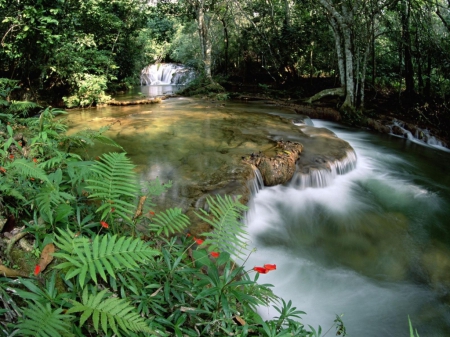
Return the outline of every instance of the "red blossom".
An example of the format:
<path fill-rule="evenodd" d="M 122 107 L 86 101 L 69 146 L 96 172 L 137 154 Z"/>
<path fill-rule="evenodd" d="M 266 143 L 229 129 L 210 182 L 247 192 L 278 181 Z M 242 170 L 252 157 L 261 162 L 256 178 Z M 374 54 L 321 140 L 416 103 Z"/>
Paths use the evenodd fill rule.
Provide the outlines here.
<path fill-rule="evenodd" d="M 253 268 L 253 270 L 261 274 L 265 274 L 268 273 L 269 269 L 268 271 L 267 269 L 263 267 L 259 267 L 257 266 Z"/>
<path fill-rule="evenodd" d="M 220 253 L 218 252 L 211 252 L 210 255 L 215 258 L 218 258 L 220 255 Z"/>
<path fill-rule="evenodd" d="M 192 235 L 189 233 L 188 232 L 186 236 L 189 237 Z"/>
<path fill-rule="evenodd" d="M 268 271 L 275 270 L 276 270 L 276 264 L 264 264 L 264 268 L 268 270 Z"/>
<path fill-rule="evenodd" d="M 40 269 L 41 269 L 40 265 L 36 265 L 34 271 L 34 275 L 36 276 L 40 273 Z"/>
<path fill-rule="evenodd" d="M 102 221 L 100 221 L 101 226 L 104 228 L 109 228 L 109 226 L 106 222 Z"/>
<path fill-rule="evenodd" d="M 152 216 L 156 215 L 155 214 L 155 212 L 153 211 L 149 211 L 149 214 Z"/>
<path fill-rule="evenodd" d="M 35 158 L 33 158 L 33 162 L 36 163 L 39 161 Z"/>
<path fill-rule="evenodd" d="M 204 240 L 200 239 L 198 239 L 194 237 L 195 242 L 199 245 L 203 244 Z"/>
<path fill-rule="evenodd" d="M 0 167 L 0 172 L 5 173 L 8 171 L 3 167 Z"/>
<path fill-rule="evenodd" d="M 10 159 L 14 159 L 14 155 L 12 154 L 10 154 L 9 157 Z"/>

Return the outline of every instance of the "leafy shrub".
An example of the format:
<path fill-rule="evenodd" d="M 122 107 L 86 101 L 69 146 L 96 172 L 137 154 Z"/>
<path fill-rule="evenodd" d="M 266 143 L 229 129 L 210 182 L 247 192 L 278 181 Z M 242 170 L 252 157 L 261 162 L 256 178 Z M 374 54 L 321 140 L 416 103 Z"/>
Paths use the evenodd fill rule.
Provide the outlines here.
<path fill-rule="evenodd" d="M 73 76 L 74 90 L 75 94 L 71 96 L 67 97 L 62 97 L 67 107 L 89 107 L 95 104 L 100 104 L 105 103 L 111 99 L 111 96 L 105 94 L 105 90 L 107 89 L 107 80 L 106 76 L 102 76 L 89 74 L 76 74 Z"/>

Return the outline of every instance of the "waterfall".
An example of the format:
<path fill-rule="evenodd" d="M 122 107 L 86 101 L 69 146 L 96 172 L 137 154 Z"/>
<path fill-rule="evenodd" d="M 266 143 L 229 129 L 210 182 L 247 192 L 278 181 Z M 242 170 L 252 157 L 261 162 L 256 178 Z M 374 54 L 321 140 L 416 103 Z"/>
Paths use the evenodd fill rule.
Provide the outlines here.
<path fill-rule="evenodd" d="M 299 189 L 305 189 L 309 187 L 325 187 L 330 185 L 336 176 L 345 174 L 356 168 L 357 159 L 356 154 L 353 150 L 348 150 L 346 157 L 340 160 L 336 160 L 327 162 L 324 168 L 311 167 L 301 171 L 297 170 L 290 182 L 290 186 Z"/>
<path fill-rule="evenodd" d="M 165 64 L 160 64 L 153 64 L 146 67 L 141 71 L 141 85 L 183 85 L 188 83 L 194 79 L 195 73 L 192 68 L 188 68 L 182 65 L 169 63 Z"/>
<path fill-rule="evenodd" d="M 419 144 L 426 145 L 449 151 L 446 144 L 435 137 L 431 133 L 428 129 L 422 129 L 418 127 L 411 125 L 406 124 L 400 121 L 393 120 L 392 124 L 388 125 L 390 129 L 390 134 L 397 136 L 400 136 L 414 142 Z"/>

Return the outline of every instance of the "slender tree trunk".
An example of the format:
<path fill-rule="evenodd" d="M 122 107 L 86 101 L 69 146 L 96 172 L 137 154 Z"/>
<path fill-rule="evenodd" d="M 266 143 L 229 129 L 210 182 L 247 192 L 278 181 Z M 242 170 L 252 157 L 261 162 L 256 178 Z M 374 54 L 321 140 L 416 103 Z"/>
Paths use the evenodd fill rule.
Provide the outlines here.
<path fill-rule="evenodd" d="M 202 57 L 204 65 L 204 70 L 206 78 L 212 82 L 213 82 L 211 71 L 211 67 L 212 63 L 211 58 L 212 45 L 211 40 L 209 34 L 209 26 L 211 18 L 207 18 L 205 14 L 204 0 L 199 3 L 197 10 L 197 18 L 198 30 L 201 47 Z"/>
<path fill-rule="evenodd" d="M 341 87 L 345 87 L 345 65 L 343 51 L 343 46 L 342 39 L 338 24 L 337 24 L 336 20 L 332 17 L 330 17 L 330 22 L 335 40 L 335 45 L 337 56 L 339 74 L 340 82 Z"/>
<path fill-rule="evenodd" d="M 229 54 L 228 56 L 229 49 L 229 43 L 228 28 L 225 19 L 221 19 L 221 20 L 223 27 L 224 36 L 225 48 L 225 75 L 229 74 L 228 73 Z"/>
<path fill-rule="evenodd" d="M 409 26 L 410 22 L 410 1 L 406 0 L 405 7 L 402 13 L 402 41 L 404 45 L 404 65 L 405 87 L 405 97 L 408 103 L 409 102 L 414 92 L 414 72 L 412 60 L 411 45 L 411 38 Z"/>

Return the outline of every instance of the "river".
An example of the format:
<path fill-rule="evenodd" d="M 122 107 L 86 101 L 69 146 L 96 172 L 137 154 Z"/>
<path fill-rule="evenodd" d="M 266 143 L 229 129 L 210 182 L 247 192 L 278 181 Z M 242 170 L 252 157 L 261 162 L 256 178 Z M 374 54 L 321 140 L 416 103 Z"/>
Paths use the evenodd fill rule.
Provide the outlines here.
<path fill-rule="evenodd" d="M 331 326 L 336 314 L 342 315 L 349 336 L 408 336 L 408 314 L 422 337 L 450 335 L 449 293 L 450 283 L 450 153 L 421 145 L 393 136 L 376 134 L 313 119 L 314 128 L 327 128 L 352 145 L 357 155 L 356 167 L 350 172 L 306 184 L 299 182 L 300 176 L 291 185 L 262 188 L 249 202 L 250 208 L 245 221 L 252 243 L 257 249 L 246 262 L 249 267 L 270 263 L 277 263 L 277 270 L 260 277 L 261 281 L 273 284 L 276 293 L 307 313 L 302 320 L 306 325 L 321 326 L 325 331 Z M 72 111 L 68 118 L 72 133 L 87 126 L 95 129 L 105 125 L 112 126 L 107 134 L 124 147 L 135 164 L 142 180 L 158 178 L 162 180 L 209 182 L 213 184 L 218 171 L 224 168 L 223 174 L 233 176 L 236 159 L 257 149 L 269 150 L 273 146 L 268 138 L 289 137 L 293 127 L 314 134 L 313 126 L 277 126 L 274 115 L 293 116 L 287 110 L 271 105 L 225 102 L 204 102 L 183 98 L 173 98 L 156 105 L 131 106 Z M 179 201 L 177 206 L 188 207 L 186 195 L 199 196 L 186 186 L 176 184 L 166 198 Z M 211 192 L 228 192 L 237 187 L 230 182 Z M 243 130 L 258 129 L 259 137 L 250 136 Z M 275 313 L 261 307 L 261 315 L 270 316 Z M 241 128 L 240 139 L 233 130 L 238 123 Z M 115 149 L 98 146 L 96 152 Z M 311 147 L 315 141 L 312 137 L 308 142 Z M 207 190 L 206 184 L 200 190 Z"/>

